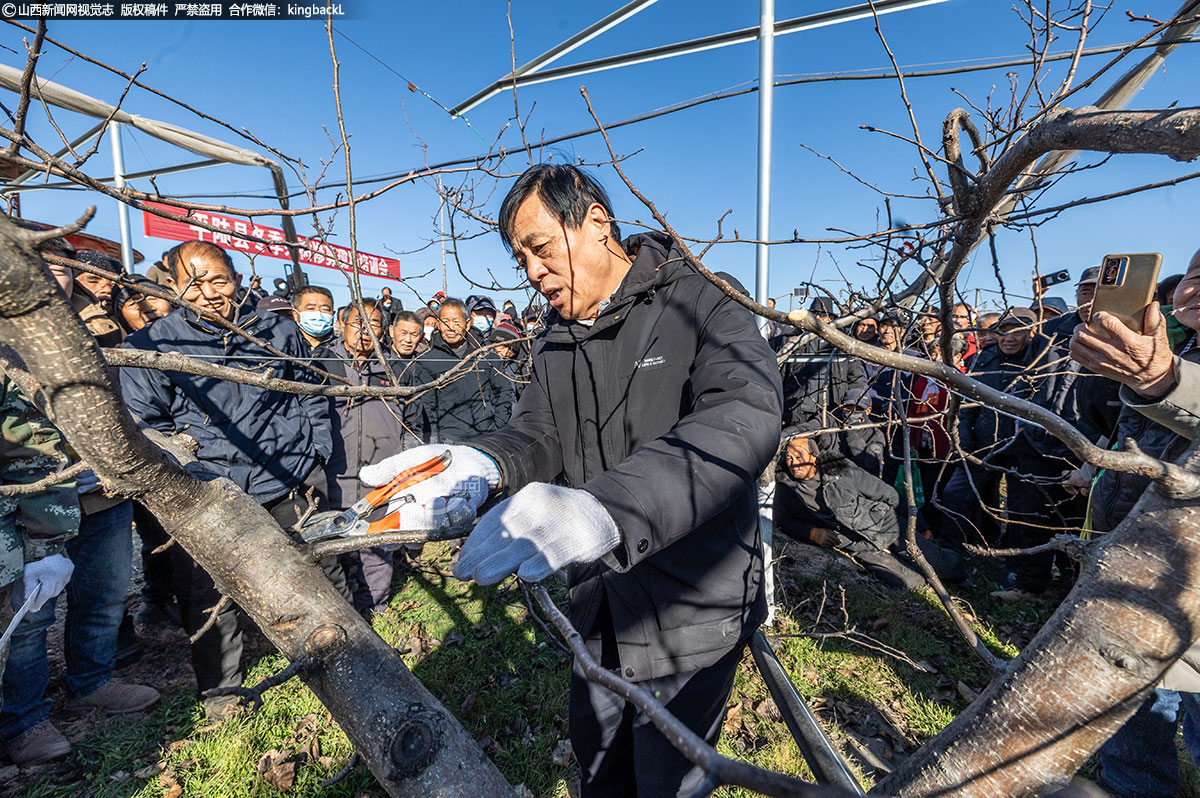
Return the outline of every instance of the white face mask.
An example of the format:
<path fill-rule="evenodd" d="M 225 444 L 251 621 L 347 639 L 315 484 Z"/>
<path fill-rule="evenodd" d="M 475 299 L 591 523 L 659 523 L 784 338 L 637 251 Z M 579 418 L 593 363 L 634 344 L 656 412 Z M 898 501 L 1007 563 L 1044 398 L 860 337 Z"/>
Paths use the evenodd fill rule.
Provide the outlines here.
<path fill-rule="evenodd" d="M 434 330 L 433 327 L 423 327 L 423 336 L 426 341 L 430 341 Z"/>

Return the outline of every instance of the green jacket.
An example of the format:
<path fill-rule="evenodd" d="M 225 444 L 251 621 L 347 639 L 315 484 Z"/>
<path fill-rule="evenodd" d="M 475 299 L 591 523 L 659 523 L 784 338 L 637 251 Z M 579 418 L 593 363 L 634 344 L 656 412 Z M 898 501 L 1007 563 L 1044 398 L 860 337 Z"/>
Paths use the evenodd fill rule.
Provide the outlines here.
<path fill-rule="evenodd" d="M 64 543 L 78 532 L 80 513 L 74 479 L 35 493 L 12 496 L 0 495 L 0 588 L 22 577 L 25 564 L 63 551 Z M 6 375 L 0 372 L 0 484 L 9 485 L 35 482 L 67 466 L 69 462 L 60 433 Z"/>

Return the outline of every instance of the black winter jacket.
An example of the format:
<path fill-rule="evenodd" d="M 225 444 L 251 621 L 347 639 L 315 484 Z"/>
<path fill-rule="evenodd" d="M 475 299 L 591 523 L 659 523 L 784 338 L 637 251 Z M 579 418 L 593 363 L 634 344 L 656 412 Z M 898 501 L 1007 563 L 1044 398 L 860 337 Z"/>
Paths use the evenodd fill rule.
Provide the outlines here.
<path fill-rule="evenodd" d="M 1016 423 L 1011 416 L 1001 414 L 983 405 L 968 400 L 959 411 L 958 435 L 963 450 L 982 458 L 1011 441 L 1016 431 Z M 983 350 L 972 361 L 967 374 L 990 387 L 1019 398 L 1028 399 L 1033 392 L 1034 384 L 1026 370 L 1031 356 L 1032 345 L 1016 355 L 1005 355 L 997 345 Z"/>
<path fill-rule="evenodd" d="M 303 483 L 313 468 L 329 459 L 332 448 L 328 400 L 323 397 L 289 394 L 212 378 L 150 369 L 121 369 L 120 377 L 123 396 L 132 413 L 163 433 L 185 432 L 199 443 L 198 458 L 262 503 L 281 497 Z M 274 378 L 319 383 L 321 378 L 293 361 L 282 361 L 242 337 L 199 321 L 191 311 L 179 309 L 125 339 L 125 347 L 163 352 L 178 352 L 210 363 L 257 371 L 271 368 Z M 273 313 L 252 315 L 238 320 L 242 329 L 292 357 L 308 360 L 310 351 L 294 321 Z"/>
<path fill-rule="evenodd" d="M 624 677 L 638 681 L 710 666 L 752 633 L 766 616 L 756 478 L 773 459 L 779 439 L 782 393 L 774 355 L 756 327 L 753 316 L 700 275 L 664 235 L 637 234 L 623 243 L 634 265 L 591 327 L 555 319 L 536 344 L 531 377 L 508 427 L 469 442 L 498 460 L 506 492 L 561 476 L 568 486 L 589 491 L 609 511 L 622 533 L 622 543 L 600 561 L 569 569 L 572 620 L 585 638 L 596 634 L 596 620 L 605 601 L 611 613 Z"/>
<path fill-rule="evenodd" d="M 816 419 L 825 424 L 829 414 L 836 412 L 844 402 L 847 394 L 851 389 L 865 390 L 867 386 L 866 374 L 858 361 L 833 348 L 825 341 L 817 339 L 806 344 L 789 357 L 783 368 L 783 383 L 785 398 L 785 419 L 789 426 Z"/>
<path fill-rule="evenodd" d="M 338 397 L 332 398 L 333 453 L 326 467 L 329 478 L 330 507 L 345 508 L 362 498 L 371 489 L 359 482 L 358 473 L 361 467 L 425 442 L 428 438 L 428 425 L 419 400 L 405 404 L 400 400 L 370 397 Z M 331 359 L 317 359 L 317 365 L 330 373 L 343 375 L 354 385 L 386 386 L 390 384 L 385 371 L 373 356 L 364 361 L 353 361 L 340 341 L 329 347 Z M 399 385 L 410 386 L 422 383 L 416 357 L 405 359 L 388 359 Z"/>
<path fill-rule="evenodd" d="M 809 436 L 810 445 L 817 445 L 817 475 L 808 480 L 795 480 L 786 468 L 784 454 L 779 458 L 773 507 L 774 530 L 801 542 L 811 542 L 811 529 L 818 527 L 834 532 L 840 540 L 834 545 L 850 551 L 889 550 L 899 541 L 899 526 L 896 512 L 900 499 L 895 489 L 862 468 L 849 458 L 833 434 Z M 785 429 L 782 437 L 785 442 L 803 433 L 802 427 Z"/>
<path fill-rule="evenodd" d="M 490 352 L 474 360 L 465 372 L 447 384 L 425 395 L 423 405 L 429 421 L 431 442 L 456 443 L 500 428 L 510 418 L 515 400 L 515 385 L 503 372 L 504 361 Z M 439 332 L 433 335 L 430 349 L 419 356 L 418 361 L 424 375 L 422 382 L 433 380 L 455 367 L 465 358 L 484 345 L 474 330 L 467 330 L 465 343 L 456 351 L 447 344 Z"/>
<path fill-rule="evenodd" d="M 1104 470 L 1091 489 L 1089 504 L 1093 529 L 1102 532 L 1113 531 L 1124 519 L 1151 483 L 1148 477 L 1120 471 Z M 1114 439 L 1122 450 L 1127 449 L 1127 441 L 1132 439 L 1146 455 L 1174 463 L 1190 442 L 1166 427 L 1151 420 L 1133 407 L 1123 404 L 1118 417 Z M 1194 337 L 1189 336 L 1190 346 L 1186 346 L 1181 357 L 1192 362 L 1200 361 L 1200 349 L 1194 346 Z"/>
<path fill-rule="evenodd" d="M 1077 310 L 1046 323 L 1033 340 L 1029 374 L 1033 383 L 1032 402 L 1053 412 L 1077 428 L 1094 442 L 1101 437 L 1081 414 L 1077 400 L 1080 386 L 1089 384 L 1090 380 L 1081 380 L 1081 375 L 1088 373 L 1081 365 L 1070 359 L 1069 344 L 1074 328 L 1082 321 Z M 1062 442 L 1042 428 L 1031 424 L 1022 424 L 1011 453 L 1018 456 L 1044 461 L 1048 458 L 1057 458 L 1065 469 L 1079 460 Z"/>

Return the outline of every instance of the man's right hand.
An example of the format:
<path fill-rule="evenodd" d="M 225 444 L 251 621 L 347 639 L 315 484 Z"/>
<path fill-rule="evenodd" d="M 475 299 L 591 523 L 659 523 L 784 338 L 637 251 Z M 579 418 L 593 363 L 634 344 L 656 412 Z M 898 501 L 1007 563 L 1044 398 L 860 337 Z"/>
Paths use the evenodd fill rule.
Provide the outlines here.
<path fill-rule="evenodd" d="M 446 469 L 390 500 L 387 512 L 400 512 L 400 530 L 435 529 L 463 524 L 471 520 L 486 500 L 490 490 L 499 486 L 501 477 L 498 467 L 492 459 L 478 450 L 468 446 L 431 444 L 413 448 L 361 469 L 359 476 L 364 485 L 382 486 L 402 472 L 449 451 L 451 458 Z"/>
<path fill-rule="evenodd" d="M 810 541 L 816 546 L 828 548 L 832 548 L 841 542 L 841 536 L 837 533 L 831 530 L 819 527 L 812 527 L 809 533 Z"/>
<path fill-rule="evenodd" d="M 1099 375 L 1123 384 L 1144 398 L 1155 401 L 1168 394 L 1175 385 L 1174 360 L 1166 329 L 1166 323 L 1157 302 L 1152 302 L 1145 311 L 1144 322 L 1145 335 L 1126 327 L 1116 316 L 1103 312 L 1094 313 L 1088 323 L 1076 326 L 1070 345 L 1071 358 Z"/>
<path fill-rule="evenodd" d="M 24 593 L 22 601 L 27 600 L 40 585 L 38 597 L 30 607 L 31 611 L 37 611 L 48 601 L 62 592 L 70 579 L 74 569 L 73 563 L 64 554 L 56 554 L 25 564 L 23 573 Z"/>

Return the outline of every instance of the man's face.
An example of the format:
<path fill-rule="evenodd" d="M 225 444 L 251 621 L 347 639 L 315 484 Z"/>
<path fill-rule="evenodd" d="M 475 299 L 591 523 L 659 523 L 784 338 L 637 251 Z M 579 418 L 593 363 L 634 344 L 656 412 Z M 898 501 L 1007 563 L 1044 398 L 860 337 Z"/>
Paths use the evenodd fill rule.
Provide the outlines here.
<path fill-rule="evenodd" d="M 889 350 L 895 351 L 899 350 L 897 328 L 890 323 L 879 328 L 879 341 L 880 345 Z"/>
<path fill-rule="evenodd" d="M 467 323 L 465 317 L 457 308 L 448 306 L 442 308 L 438 315 L 439 328 L 446 343 L 453 348 L 460 345 L 466 336 Z"/>
<path fill-rule="evenodd" d="M 1180 323 L 1193 330 L 1200 330 L 1200 251 L 1193 256 L 1186 273 L 1174 292 L 1172 301 L 1175 317 Z"/>
<path fill-rule="evenodd" d="M 969 327 L 971 323 L 970 312 L 964 305 L 957 305 L 952 308 L 952 321 L 953 325 L 956 330 L 961 330 Z"/>
<path fill-rule="evenodd" d="M 198 253 L 190 253 L 187 258 L 180 257 L 173 264 L 170 286 L 183 298 L 227 320 L 232 320 L 237 308 L 236 295 L 241 280 L 227 263 L 207 252 L 202 251 Z"/>
<path fill-rule="evenodd" d="M 1085 323 L 1090 319 L 1091 304 L 1095 296 L 1096 288 L 1096 283 L 1092 282 L 1077 286 L 1076 291 L 1076 303 L 1080 317 Z"/>
<path fill-rule="evenodd" d="M 136 332 L 166 314 L 160 313 L 157 307 L 151 304 L 150 298 L 139 295 L 135 295 L 123 304 L 119 311 L 122 319 L 129 329 Z M 162 300 L 155 300 L 156 303 L 170 304 Z"/>
<path fill-rule="evenodd" d="M 868 318 L 860 320 L 856 325 L 855 330 L 855 336 L 858 340 L 866 342 L 873 342 L 878 336 L 878 324 L 876 320 Z"/>
<path fill-rule="evenodd" d="M 785 451 L 785 460 L 787 469 L 793 478 L 802 481 L 811 479 L 817 476 L 816 460 L 809 440 L 805 438 L 795 438 L 789 442 Z"/>
<path fill-rule="evenodd" d="M 385 287 L 381 289 L 381 296 L 386 299 L 387 298 L 391 298 L 391 292 L 390 288 L 385 286 Z"/>
<path fill-rule="evenodd" d="M 423 326 L 413 321 L 397 321 L 393 328 L 393 346 L 397 354 L 407 357 L 412 355 L 423 338 Z"/>
<path fill-rule="evenodd" d="M 106 303 L 111 300 L 115 284 L 104 278 L 82 272 L 75 276 L 75 283 L 93 297 L 98 303 Z"/>
<path fill-rule="evenodd" d="M 553 217 L 538 196 L 530 195 L 518 208 L 512 224 L 513 255 L 524 270 L 531 284 L 565 320 L 593 319 L 598 315 L 599 305 L 619 283 L 619 275 L 614 271 L 613 262 L 618 257 L 606 247 L 610 231 L 608 217 L 602 206 L 593 203 L 580 227 L 572 229 Z"/>
<path fill-rule="evenodd" d="M 1003 328 L 997 331 L 999 350 L 1006 355 L 1016 355 L 1023 351 L 1031 340 L 1032 332 L 1030 328 L 1017 325 L 1005 324 Z"/>
<path fill-rule="evenodd" d="M 373 346 L 368 328 L 361 323 L 361 317 L 356 306 L 352 306 L 347 312 L 342 329 L 343 340 L 346 350 L 351 356 L 362 358 L 371 355 L 373 351 Z M 367 309 L 369 321 L 369 329 L 375 333 L 376 338 L 382 337 L 383 329 L 382 313 L 376 308 Z"/>
<path fill-rule="evenodd" d="M 927 341 L 931 340 L 940 334 L 941 327 L 940 322 L 935 316 L 929 315 L 921 317 L 920 324 L 921 336 Z"/>
<path fill-rule="evenodd" d="M 297 319 L 300 312 L 310 311 L 333 315 L 334 311 L 333 303 L 331 299 L 319 293 L 313 292 L 309 292 L 302 296 L 299 302 L 294 308 Z"/>
<path fill-rule="evenodd" d="M 513 359 L 516 355 L 516 351 L 514 347 L 508 344 L 496 345 L 495 350 L 498 356 L 504 359 Z"/>

